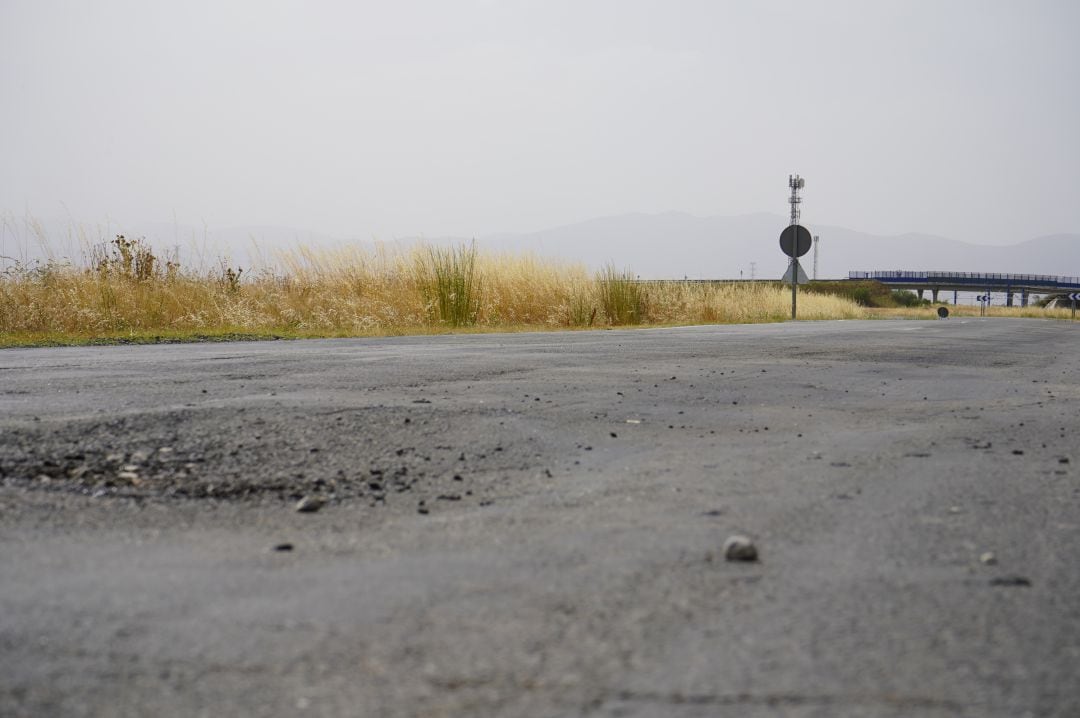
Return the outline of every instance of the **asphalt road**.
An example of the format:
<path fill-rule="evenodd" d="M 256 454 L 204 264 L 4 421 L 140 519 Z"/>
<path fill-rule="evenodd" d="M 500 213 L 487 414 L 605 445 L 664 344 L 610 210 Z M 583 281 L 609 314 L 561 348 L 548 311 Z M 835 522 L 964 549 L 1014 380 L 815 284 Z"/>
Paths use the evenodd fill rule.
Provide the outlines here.
<path fill-rule="evenodd" d="M 1034 320 L 951 320 L 931 322 L 873 321 L 566 333 L 0 351 L 0 715 L 9 716 L 787 716 L 1078 716 L 1080 708 L 1080 325 Z M 726 562 L 721 545 L 736 532 L 757 542 L 759 562 Z M 305 495 L 327 501 L 318 513 L 293 510 Z"/>

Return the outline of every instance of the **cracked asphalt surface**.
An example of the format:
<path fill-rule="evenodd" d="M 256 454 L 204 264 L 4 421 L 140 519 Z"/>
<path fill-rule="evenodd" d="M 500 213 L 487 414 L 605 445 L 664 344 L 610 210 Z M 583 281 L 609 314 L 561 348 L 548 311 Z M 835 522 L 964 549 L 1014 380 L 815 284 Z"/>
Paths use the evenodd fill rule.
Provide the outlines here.
<path fill-rule="evenodd" d="M 7 716 L 732 716 L 1080 716 L 1080 441 L 1080 325 L 1036 320 L 952 320 L 932 322 L 870 321 L 559 333 L 0 351 L 0 714 Z M 736 532 L 755 539 L 761 561 L 725 562 L 721 547 Z M 303 496 L 326 500 L 319 512 L 294 511 Z"/>

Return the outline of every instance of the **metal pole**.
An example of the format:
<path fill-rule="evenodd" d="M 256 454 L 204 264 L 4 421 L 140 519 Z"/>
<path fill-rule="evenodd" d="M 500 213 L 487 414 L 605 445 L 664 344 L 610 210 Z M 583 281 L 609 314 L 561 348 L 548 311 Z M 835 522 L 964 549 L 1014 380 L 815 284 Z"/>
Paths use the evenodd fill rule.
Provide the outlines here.
<path fill-rule="evenodd" d="M 1074 297 L 1072 300 L 1071 315 L 1071 319 L 1075 320 L 1076 316 L 1076 309 L 1077 301 Z"/>
<path fill-rule="evenodd" d="M 797 228 L 799 224 L 800 215 L 798 207 L 799 203 L 798 193 L 799 189 L 799 175 L 789 176 L 789 184 L 791 189 L 790 206 L 791 211 L 790 222 L 791 226 L 795 227 L 794 246 L 798 246 L 798 235 Z M 792 302 L 792 320 L 797 319 L 797 291 L 798 269 L 799 265 L 797 256 L 793 253 L 789 265 L 791 272 Z"/>
<path fill-rule="evenodd" d="M 797 277 L 799 265 L 797 257 L 792 257 L 791 260 L 790 265 L 792 276 L 791 282 L 792 292 L 792 320 L 795 320 L 797 315 Z"/>

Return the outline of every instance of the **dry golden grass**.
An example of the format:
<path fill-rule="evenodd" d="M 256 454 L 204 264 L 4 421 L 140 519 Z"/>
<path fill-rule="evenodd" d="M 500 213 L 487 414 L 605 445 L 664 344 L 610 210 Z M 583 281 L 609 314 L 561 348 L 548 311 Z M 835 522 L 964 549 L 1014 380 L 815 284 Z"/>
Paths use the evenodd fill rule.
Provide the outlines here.
<path fill-rule="evenodd" d="M 774 284 L 758 283 L 658 283 L 650 285 L 650 315 L 655 320 L 673 323 L 749 323 L 786 321 L 791 317 L 791 290 Z M 799 319 L 817 320 L 866 318 L 866 310 L 850 300 L 832 295 L 811 294 L 800 291 L 797 302 Z"/>
<path fill-rule="evenodd" d="M 4 343 L 19 343 L 30 338 L 164 336 L 240 334 L 298 336 L 349 336 L 421 333 L 459 328 L 472 331 L 641 324 L 654 325 L 783 321 L 790 316 L 790 291 L 773 285 L 633 282 L 630 274 L 609 270 L 593 276 L 584 267 L 522 254 L 479 253 L 474 247 L 353 247 L 329 251 L 295 250 L 279 256 L 276 270 L 242 275 L 230 269 L 194 272 L 138 254 L 150 251 L 144 243 L 113 243 L 88 254 L 87 266 L 51 263 L 31 268 L 13 268 L 0 275 L 0 334 Z M 801 319 L 865 318 L 868 312 L 845 298 L 803 293 L 798 301 Z M 612 297 L 634 303 L 630 314 L 611 308 Z"/>

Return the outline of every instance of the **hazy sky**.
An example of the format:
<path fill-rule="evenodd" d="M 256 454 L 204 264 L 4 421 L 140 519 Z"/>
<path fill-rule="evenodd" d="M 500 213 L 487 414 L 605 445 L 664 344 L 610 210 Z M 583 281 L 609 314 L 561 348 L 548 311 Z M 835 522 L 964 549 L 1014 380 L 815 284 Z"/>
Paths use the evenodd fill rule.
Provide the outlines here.
<path fill-rule="evenodd" d="M 795 171 L 807 178 L 803 220 L 881 233 L 928 232 L 975 242 L 1006 243 L 1051 233 L 1080 231 L 1076 201 L 1080 163 L 1080 2 L 1043 0 L 599 2 L 446 0 L 442 2 L 216 2 L 0 0 L 0 213 L 49 217 L 64 213 L 83 221 L 174 221 L 202 226 L 284 225 L 345 236 L 473 235 L 539 229 L 607 214 L 677 210 L 702 215 L 786 211 L 787 175 Z"/>

